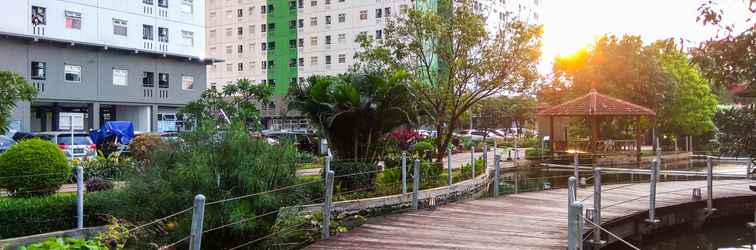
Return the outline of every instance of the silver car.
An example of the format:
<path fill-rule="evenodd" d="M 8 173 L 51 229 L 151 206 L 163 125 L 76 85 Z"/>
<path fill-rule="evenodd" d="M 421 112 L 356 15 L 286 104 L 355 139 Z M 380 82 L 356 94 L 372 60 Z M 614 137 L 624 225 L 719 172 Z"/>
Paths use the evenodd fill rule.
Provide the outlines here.
<path fill-rule="evenodd" d="M 97 153 L 96 146 L 87 133 L 79 132 L 74 132 L 73 135 L 69 132 L 43 132 L 35 134 L 35 135 L 46 138 L 57 144 L 61 150 L 65 153 L 68 158 L 91 158 L 96 157 Z"/>

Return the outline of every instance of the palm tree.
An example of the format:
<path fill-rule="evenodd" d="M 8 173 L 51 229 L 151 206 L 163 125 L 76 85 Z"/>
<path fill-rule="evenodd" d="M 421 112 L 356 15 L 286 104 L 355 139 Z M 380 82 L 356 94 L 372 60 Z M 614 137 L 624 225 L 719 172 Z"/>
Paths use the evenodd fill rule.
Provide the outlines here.
<path fill-rule="evenodd" d="M 298 110 L 310 118 L 328 140 L 330 146 L 337 158 L 346 160 L 350 159 L 367 162 L 377 162 L 384 152 L 386 144 L 382 137 L 395 128 L 413 123 L 416 118 L 416 110 L 408 88 L 408 73 L 403 71 L 392 73 L 377 72 L 359 73 L 349 73 L 336 76 L 311 76 L 307 82 L 293 85 L 290 92 L 289 108 Z"/>

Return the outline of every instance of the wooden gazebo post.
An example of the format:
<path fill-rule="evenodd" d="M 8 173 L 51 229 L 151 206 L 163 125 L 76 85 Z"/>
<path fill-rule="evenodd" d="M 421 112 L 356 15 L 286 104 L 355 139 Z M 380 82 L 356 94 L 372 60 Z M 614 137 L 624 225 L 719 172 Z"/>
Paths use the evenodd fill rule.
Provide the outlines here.
<path fill-rule="evenodd" d="M 555 143 L 556 139 L 554 133 L 554 116 L 549 116 L 550 131 L 549 135 L 550 135 L 551 142 L 550 140 L 550 146 L 551 152 L 550 150 L 552 157 L 555 152 Z"/>
<path fill-rule="evenodd" d="M 636 161 L 638 162 L 638 166 L 640 166 L 641 156 L 641 130 L 640 125 L 641 117 L 640 115 L 636 117 L 635 121 L 636 119 L 635 133 L 636 153 Z"/>

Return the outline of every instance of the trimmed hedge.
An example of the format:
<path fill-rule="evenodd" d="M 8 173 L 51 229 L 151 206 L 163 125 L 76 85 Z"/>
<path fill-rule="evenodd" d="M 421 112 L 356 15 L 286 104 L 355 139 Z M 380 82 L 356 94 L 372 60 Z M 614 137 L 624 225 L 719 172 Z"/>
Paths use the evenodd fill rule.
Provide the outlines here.
<path fill-rule="evenodd" d="M 28 139 L 20 142 L 12 146 L 6 151 L 0 155 L 0 183 L 0 189 L 4 189 L 16 196 L 21 196 L 40 195 L 52 193 L 59 189 L 70 177 L 72 172 L 68 160 L 63 152 L 53 143 L 49 141 L 38 139 Z"/>
<path fill-rule="evenodd" d="M 0 234 L 0 239 L 10 238 L 43 233 L 72 229 L 76 227 L 76 193 L 60 193 L 51 196 L 39 197 L 0 198 Z M 109 213 L 111 207 L 125 205 L 126 193 L 120 190 L 111 190 L 85 194 L 85 226 L 97 226 L 107 224 L 101 216 Z"/>

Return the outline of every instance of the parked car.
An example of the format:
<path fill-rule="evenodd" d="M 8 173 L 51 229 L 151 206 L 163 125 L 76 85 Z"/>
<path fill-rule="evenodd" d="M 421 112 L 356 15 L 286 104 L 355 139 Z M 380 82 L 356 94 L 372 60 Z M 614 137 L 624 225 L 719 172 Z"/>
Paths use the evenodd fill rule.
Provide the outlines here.
<path fill-rule="evenodd" d="M 72 141 L 72 137 L 71 132 L 66 132 L 60 131 L 58 132 L 43 132 L 35 134 L 36 137 L 45 138 L 57 144 L 61 150 L 65 153 L 68 158 L 89 158 L 96 157 L 97 153 L 96 144 L 93 142 L 88 133 L 84 132 L 73 132 L 73 144 Z"/>
<path fill-rule="evenodd" d="M 454 133 L 454 136 L 461 138 L 470 138 L 474 141 L 491 140 L 501 139 L 502 137 L 493 132 L 478 130 L 471 130 L 467 129 L 469 130 L 462 130 L 457 133 Z"/>
<path fill-rule="evenodd" d="M 319 146 L 319 142 L 315 136 L 307 131 L 284 131 L 264 131 L 263 134 L 268 142 L 268 143 L 272 144 L 276 144 L 283 140 L 288 140 L 292 142 L 302 151 L 316 153 Z"/>
<path fill-rule="evenodd" d="M 17 142 L 10 137 L 4 135 L 0 135 L 0 153 L 4 152 L 6 150 L 16 143 Z"/>

